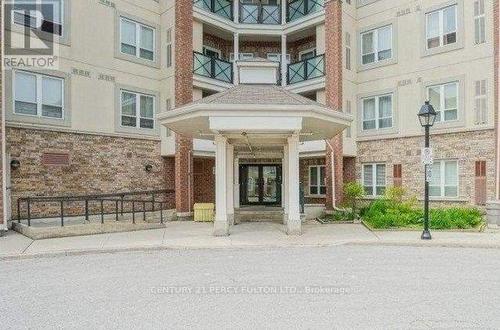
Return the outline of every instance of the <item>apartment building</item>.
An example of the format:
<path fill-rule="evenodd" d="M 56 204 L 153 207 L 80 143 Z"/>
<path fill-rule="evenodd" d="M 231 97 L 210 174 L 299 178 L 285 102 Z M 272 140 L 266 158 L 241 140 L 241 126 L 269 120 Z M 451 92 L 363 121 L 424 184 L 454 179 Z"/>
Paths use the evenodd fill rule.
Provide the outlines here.
<path fill-rule="evenodd" d="M 342 201 L 343 182 L 357 180 L 364 184 L 367 199 L 378 198 L 390 185 L 402 186 L 421 197 L 423 173 L 419 158 L 424 136 L 416 115 L 424 100 L 429 100 L 439 114 L 431 139 L 435 155 L 431 193 L 433 202 L 483 204 L 488 199 L 496 199 L 495 123 L 497 106 L 494 57 L 498 34 L 494 27 L 494 8 L 499 2 L 492 0 L 354 0 L 350 1 L 318 0 L 242 0 L 238 1 L 214 0 L 175 1 L 171 0 L 57 0 L 52 30 L 43 32 L 55 34 L 60 53 L 58 70 L 6 70 L 4 80 L 7 154 L 10 167 L 6 182 L 10 192 L 6 212 L 9 219 L 18 197 L 66 195 L 172 188 L 176 191 L 172 206 L 180 217 L 191 215 L 193 203 L 227 200 L 233 208 L 248 205 L 270 205 L 288 207 L 287 202 L 298 200 L 289 181 L 296 172 L 296 186 L 302 187 L 306 204 L 311 208 L 333 207 Z M 275 142 L 272 149 L 240 129 L 248 148 L 234 146 L 230 165 L 215 155 L 235 137 L 217 137 L 218 132 L 204 133 L 195 121 L 175 122 L 176 111 L 196 104 L 214 108 L 221 107 L 220 92 L 230 93 L 233 103 L 258 104 L 264 100 L 279 109 L 276 103 L 318 110 L 322 104 L 333 113 L 319 119 L 307 113 L 300 117 L 301 129 L 293 130 L 273 140 L 270 131 L 286 125 L 286 118 L 267 131 L 264 139 Z M 228 194 L 216 196 L 216 160 L 225 162 L 225 189 Z M 291 173 L 290 152 L 296 150 L 297 166 Z M 333 130 L 321 129 L 327 123 L 343 133 L 332 136 Z M 11 33 L 24 33 L 14 24 Z M 234 100 L 235 95 L 245 99 Z"/>

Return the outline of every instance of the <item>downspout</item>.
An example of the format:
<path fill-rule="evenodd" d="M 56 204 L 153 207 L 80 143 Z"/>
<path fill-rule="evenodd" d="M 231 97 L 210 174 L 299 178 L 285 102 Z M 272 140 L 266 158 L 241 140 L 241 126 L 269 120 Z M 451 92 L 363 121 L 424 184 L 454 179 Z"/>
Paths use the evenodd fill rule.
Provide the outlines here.
<path fill-rule="evenodd" d="M 334 154 L 334 150 L 332 146 L 329 141 L 325 139 L 325 141 L 328 147 L 330 148 L 331 152 L 330 163 L 331 161 L 331 168 L 332 188 L 332 208 L 335 209 L 336 207 L 336 200 L 335 195 L 336 197 L 335 184 L 335 169 Z"/>

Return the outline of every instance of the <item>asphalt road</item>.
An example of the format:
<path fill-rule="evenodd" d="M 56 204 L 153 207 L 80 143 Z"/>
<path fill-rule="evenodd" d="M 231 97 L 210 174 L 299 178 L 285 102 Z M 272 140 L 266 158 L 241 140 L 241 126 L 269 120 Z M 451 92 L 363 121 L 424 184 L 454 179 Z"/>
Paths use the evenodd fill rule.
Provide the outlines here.
<path fill-rule="evenodd" d="M 282 328 L 395 329 L 410 328 L 415 329 L 500 328 L 500 250 L 439 248 L 338 246 L 325 248 L 302 248 L 199 250 L 137 252 L 31 259 L 0 262 L 0 329 L 36 328 L 134 329 L 145 328 Z"/>

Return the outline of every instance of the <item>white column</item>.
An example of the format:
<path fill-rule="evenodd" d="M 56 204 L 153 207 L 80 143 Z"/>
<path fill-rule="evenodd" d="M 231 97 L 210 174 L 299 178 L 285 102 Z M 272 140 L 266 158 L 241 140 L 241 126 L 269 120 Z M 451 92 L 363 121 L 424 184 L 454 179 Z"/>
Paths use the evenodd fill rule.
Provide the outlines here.
<path fill-rule="evenodd" d="M 282 196 L 284 211 L 284 216 L 283 223 L 286 225 L 288 217 L 288 206 L 289 204 L 288 197 L 288 146 L 287 144 L 284 148 L 284 153 L 282 171 L 283 171 L 282 175 L 283 181 Z"/>
<path fill-rule="evenodd" d="M 214 225 L 214 236 L 227 236 L 229 233 L 229 224 L 227 214 L 227 200 L 226 193 L 227 189 L 226 182 L 226 170 L 227 164 L 226 160 L 227 156 L 227 139 L 221 135 L 215 135 L 216 153 L 216 211 Z"/>
<path fill-rule="evenodd" d="M 286 24 L 286 16 L 287 4 L 287 0 L 281 0 L 281 12 L 282 24 Z"/>
<path fill-rule="evenodd" d="M 226 155 L 226 201 L 228 221 L 230 225 L 234 225 L 234 208 L 233 187 L 233 182 L 234 174 L 233 176 L 234 152 L 234 146 L 227 143 L 226 150 L 227 154 Z"/>
<path fill-rule="evenodd" d="M 282 78 L 281 82 L 282 86 L 286 86 L 287 81 L 286 76 L 287 78 L 287 63 L 286 59 L 287 51 L 287 39 L 286 35 L 282 35 L 281 40 L 281 78 Z"/>
<path fill-rule="evenodd" d="M 299 200 L 299 137 L 297 133 L 288 138 L 288 202 L 289 200 L 288 209 L 288 218 L 286 226 L 287 235 L 301 235 L 301 224 Z"/>
<path fill-rule="evenodd" d="M 234 32 L 233 37 L 233 46 L 234 52 L 233 71 L 233 83 L 236 85 L 240 84 L 239 83 L 239 78 L 237 65 L 237 61 L 239 58 L 239 34 Z M 240 1 L 235 1 L 236 2 L 240 3 L 238 2 Z"/>
<path fill-rule="evenodd" d="M 240 201 L 239 197 L 240 197 L 239 177 L 239 160 L 236 156 L 234 159 L 234 186 L 233 192 L 234 202 L 234 207 L 239 209 L 240 205 Z"/>
<path fill-rule="evenodd" d="M 234 2 L 233 0 L 233 11 L 234 21 L 235 23 L 239 23 L 239 6 L 240 2 L 239 0 L 235 0 Z"/>

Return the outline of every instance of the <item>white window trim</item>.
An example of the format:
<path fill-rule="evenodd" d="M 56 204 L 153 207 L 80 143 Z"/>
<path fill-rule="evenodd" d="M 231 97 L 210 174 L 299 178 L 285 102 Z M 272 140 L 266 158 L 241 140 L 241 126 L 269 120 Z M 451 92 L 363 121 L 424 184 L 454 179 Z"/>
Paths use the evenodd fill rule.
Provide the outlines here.
<path fill-rule="evenodd" d="M 449 159 L 443 159 L 435 161 L 440 163 L 440 186 L 439 184 L 440 191 L 440 195 L 438 196 L 430 196 L 431 199 L 455 199 L 459 198 L 460 193 L 459 190 L 460 185 L 459 176 L 459 163 L 457 160 Z M 457 195 L 455 196 L 445 196 L 445 189 L 446 185 L 445 184 L 445 163 L 447 162 L 455 162 L 457 166 L 457 174 L 456 181 Z M 456 186 L 452 186 L 448 185 L 448 187 L 454 187 Z M 431 183 L 428 185 L 432 186 Z"/>
<path fill-rule="evenodd" d="M 64 5 L 65 0 L 60 0 L 60 22 L 51 22 L 60 24 L 62 29 L 62 33 L 60 36 L 56 34 L 55 35 L 60 37 L 61 38 L 65 37 L 66 31 L 64 23 L 65 9 L 65 3 Z M 34 0 L 36 1 L 36 5 L 39 6 L 43 3 L 43 0 Z M 25 25 L 17 23 L 14 21 L 15 24 L 23 26 Z M 37 25 L 39 25 L 38 23 L 37 21 Z M 48 33 L 50 32 L 45 32 Z"/>
<path fill-rule="evenodd" d="M 363 66 L 367 66 L 388 61 L 392 61 L 394 57 L 394 46 L 393 42 L 394 36 L 394 29 L 392 23 L 387 25 L 382 26 L 366 31 L 362 32 L 360 35 L 361 45 L 360 49 L 361 55 L 361 63 Z M 380 60 L 379 55 L 378 38 L 379 30 L 383 29 L 389 27 L 390 27 L 391 33 L 390 43 L 391 45 L 391 57 L 386 59 Z M 363 51 L 363 36 L 370 33 L 373 33 L 373 52 L 375 56 L 374 61 L 367 63 L 363 63 L 363 56 L 366 55 Z"/>
<path fill-rule="evenodd" d="M 368 187 L 366 186 L 365 185 L 365 166 L 372 166 L 372 184 L 371 186 L 372 190 L 372 194 L 370 195 L 364 195 L 371 198 L 375 198 L 383 196 L 384 195 L 377 195 L 377 187 L 382 187 L 387 188 L 387 165 L 384 163 L 366 163 L 362 165 L 362 184 L 363 188 Z M 378 165 L 384 165 L 385 167 L 384 185 L 382 186 L 377 186 L 377 175 L 376 170 Z"/>
<path fill-rule="evenodd" d="M 134 56 L 123 52 L 121 47 L 122 43 L 128 45 L 136 47 L 136 53 L 135 57 L 145 61 L 154 62 L 156 61 L 156 28 L 139 22 L 133 20 L 123 16 L 120 16 L 120 24 L 119 28 L 120 34 L 120 53 L 127 56 Z M 153 50 L 142 48 L 153 52 L 153 59 L 144 58 L 140 56 L 141 44 L 141 26 L 153 30 Z M 136 34 L 136 45 L 131 45 L 123 42 L 122 35 L 122 21 L 127 21 L 127 22 L 135 24 Z"/>
<path fill-rule="evenodd" d="M 478 13 L 480 14 L 476 16 L 474 12 L 474 30 L 476 27 L 476 21 L 481 21 L 482 18 L 483 22 L 483 30 L 481 31 L 483 35 L 483 39 L 478 42 L 477 40 L 474 40 L 474 43 L 477 45 L 482 44 L 486 42 L 486 13 L 485 15 L 486 9 L 486 5 L 484 1 L 483 2 L 483 13 Z M 481 0 L 477 0 L 475 1 L 474 2 L 474 6 L 477 1 L 480 5 L 481 4 Z M 476 38 L 476 32 L 478 31 L 474 31 L 474 39 Z"/>
<path fill-rule="evenodd" d="M 326 166 L 324 165 L 310 165 L 308 169 L 308 173 L 309 191 L 308 190 L 309 196 L 319 196 L 317 197 L 325 196 L 325 194 L 321 194 L 321 187 L 325 187 L 326 189 L 326 183 L 325 181 L 321 182 L 321 168 L 325 168 L 325 180 L 326 178 Z M 317 177 L 316 184 L 314 185 L 312 184 L 311 175 L 311 171 L 312 167 L 317 169 Z M 315 194 L 310 191 L 313 186 L 318 188 L 317 193 Z"/>
<path fill-rule="evenodd" d="M 12 105 L 13 113 L 18 116 L 23 116 L 40 118 L 44 118 L 54 120 L 65 121 L 65 80 L 61 78 L 53 76 L 30 72 L 29 71 L 13 70 L 12 89 Z M 36 95 L 37 113 L 36 115 L 17 113 L 15 104 L 16 102 L 16 75 L 18 72 L 29 75 L 35 76 L 36 80 Z M 46 116 L 42 116 L 43 96 L 43 85 L 42 83 L 43 77 L 61 81 L 61 105 L 62 111 L 61 118 Z"/>
<path fill-rule="evenodd" d="M 306 49 L 299 52 L 299 61 L 302 61 L 302 57 L 303 55 L 308 53 L 313 52 L 314 56 L 312 57 L 317 56 L 316 49 L 316 47 L 311 47 L 313 48 Z"/>
<path fill-rule="evenodd" d="M 203 45 L 203 55 L 207 56 L 205 54 L 205 49 L 208 50 L 212 51 L 218 54 L 219 57 L 217 58 L 222 59 L 222 51 L 219 49 L 214 48 L 209 46 Z"/>
<path fill-rule="evenodd" d="M 240 53 L 242 52 L 238 53 L 239 56 L 238 60 L 254 59 L 254 53 Z M 234 53 L 230 53 L 230 62 L 234 62 Z"/>
<path fill-rule="evenodd" d="M 451 81 L 449 82 L 443 83 L 430 85 L 426 87 L 426 92 L 427 100 L 430 100 L 429 89 L 435 87 L 440 87 L 440 107 L 438 110 L 441 114 L 439 122 L 436 117 L 436 123 L 451 123 L 460 121 L 460 83 L 457 81 Z M 456 105 L 457 118 L 453 120 L 444 120 L 444 112 L 448 110 L 445 109 L 445 97 L 444 92 L 445 86 L 455 84 L 457 89 L 457 94 L 456 98 L 457 106 Z"/>
<path fill-rule="evenodd" d="M 452 45 L 450 44 L 444 45 L 444 10 L 451 7 L 455 7 L 455 30 L 448 33 L 449 34 L 455 32 L 456 36 L 456 40 L 453 44 L 457 44 L 459 39 L 458 32 L 459 34 L 458 28 L 459 24 L 458 19 L 458 13 L 459 9 L 457 4 L 453 4 L 434 10 L 425 13 L 425 40 L 426 44 L 425 47 L 427 51 L 431 50 L 438 49 L 442 47 Z M 428 17 L 432 14 L 437 12 L 439 13 L 439 46 L 431 48 L 429 48 L 428 23 Z"/>
<path fill-rule="evenodd" d="M 125 128 L 147 130 L 154 131 L 156 128 L 156 121 L 155 117 L 156 111 L 156 96 L 154 95 L 144 93 L 136 92 L 126 89 L 120 89 L 120 117 L 119 119 L 120 127 Z M 136 99 L 135 115 L 136 119 L 136 127 L 126 126 L 122 124 L 122 117 L 125 116 L 129 117 L 131 116 L 123 113 L 123 108 L 122 99 L 123 93 L 134 94 Z M 153 98 L 153 117 L 151 118 L 145 117 L 141 117 L 140 110 L 140 96 L 145 96 Z M 140 119 L 153 120 L 153 128 L 140 127 Z"/>
<path fill-rule="evenodd" d="M 362 110 L 361 115 L 361 128 L 363 132 L 377 131 L 382 130 L 389 130 L 394 128 L 394 98 L 393 93 L 387 93 L 389 94 L 384 94 L 367 97 L 362 98 L 361 101 Z M 376 124 L 375 128 L 371 129 L 364 129 L 364 101 L 369 99 L 375 99 L 375 118 Z M 379 99 L 386 96 L 391 96 L 391 117 L 383 117 L 384 118 L 379 117 Z M 392 120 L 392 125 L 389 127 L 379 128 L 379 119 L 386 119 L 391 118 Z"/>
<path fill-rule="evenodd" d="M 475 92 L 474 98 L 475 124 L 478 125 L 482 125 L 487 124 L 488 120 L 488 93 L 487 91 L 488 87 L 488 83 L 486 79 L 482 79 L 484 80 L 479 80 L 474 82 L 474 86 Z M 482 94 L 477 94 L 476 91 L 476 84 L 479 83 L 480 85 L 483 83 L 485 84 L 484 88 L 486 93 Z M 485 107 L 484 112 L 483 114 L 481 106 L 483 100 L 484 100 Z M 479 109 L 477 106 L 478 100 L 479 102 Z M 483 116 L 484 114 L 484 118 L 480 118 Z M 479 89 L 481 90 L 481 85 Z"/>

